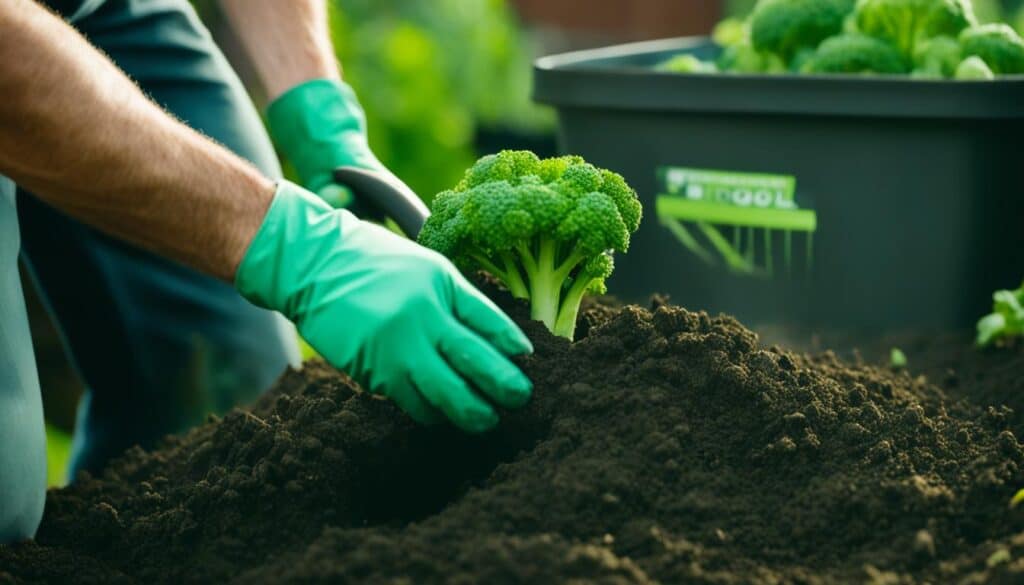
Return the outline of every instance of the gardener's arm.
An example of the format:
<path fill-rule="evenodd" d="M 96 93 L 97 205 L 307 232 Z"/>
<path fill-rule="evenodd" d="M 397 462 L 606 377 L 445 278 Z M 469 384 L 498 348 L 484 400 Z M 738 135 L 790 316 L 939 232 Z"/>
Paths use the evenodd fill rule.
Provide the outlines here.
<path fill-rule="evenodd" d="M 338 166 L 353 166 L 391 175 L 368 147 L 365 114 L 352 88 L 341 80 L 340 65 L 336 62 L 328 28 L 325 0 L 219 0 L 228 21 L 249 56 L 271 102 L 267 109 L 268 126 L 278 148 L 294 166 L 302 184 L 334 207 L 351 207 L 354 198 L 348 190 L 334 183 L 332 172 Z"/>
<path fill-rule="evenodd" d="M 250 58 L 269 100 L 273 101 L 290 89 L 304 82 L 317 79 L 340 80 L 340 67 L 335 57 L 328 30 L 326 0 L 219 0 L 226 17 Z"/>
<path fill-rule="evenodd" d="M 51 204 L 102 230 L 188 264 L 225 280 L 231 280 L 274 195 L 274 183 L 237 157 L 167 115 L 144 96 L 126 76 L 68 25 L 31 0 L 6 0 L 0 3 L 0 85 L 5 90 L 0 112 L 0 171 Z"/>
<path fill-rule="evenodd" d="M 370 391 L 388 395 L 417 420 L 430 423 L 444 415 L 466 430 L 483 431 L 498 421 L 492 407 L 476 390 L 500 405 L 517 406 L 529 399 L 530 383 L 505 356 L 530 351 L 530 345 L 519 329 L 439 255 L 342 211 L 334 210 L 307 191 L 284 181 L 274 184 L 245 162 L 176 121 L 152 104 L 117 68 L 61 20 L 30 0 L 4 0 L 0 5 L 0 86 L 6 91 L 0 106 L 0 172 L 56 207 L 104 231 L 230 281 L 252 302 L 285 313 L 326 360 L 345 370 Z"/>

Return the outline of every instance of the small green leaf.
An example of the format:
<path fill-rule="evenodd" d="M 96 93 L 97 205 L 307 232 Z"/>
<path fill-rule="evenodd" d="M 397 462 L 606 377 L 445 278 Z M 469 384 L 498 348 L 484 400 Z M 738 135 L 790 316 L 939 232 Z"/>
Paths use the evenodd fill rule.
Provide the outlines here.
<path fill-rule="evenodd" d="M 984 347 L 990 345 L 1006 328 L 1006 319 L 1001 313 L 993 313 L 982 318 L 977 325 L 978 336 L 977 337 L 977 345 Z"/>
<path fill-rule="evenodd" d="M 894 369 L 902 369 L 907 367 L 908 360 L 904 352 L 899 348 L 895 347 L 891 349 L 890 356 L 890 367 Z"/>
<path fill-rule="evenodd" d="M 1021 489 L 1014 495 L 1010 502 L 1010 507 L 1015 508 L 1022 502 L 1024 502 L 1024 489 Z"/>
<path fill-rule="evenodd" d="M 1024 336 L 1024 283 L 1021 288 L 1015 291 L 1004 290 L 993 293 L 993 312 L 979 320 L 977 327 L 977 346 L 986 347 L 1001 339 L 1007 339 L 1015 337 Z"/>

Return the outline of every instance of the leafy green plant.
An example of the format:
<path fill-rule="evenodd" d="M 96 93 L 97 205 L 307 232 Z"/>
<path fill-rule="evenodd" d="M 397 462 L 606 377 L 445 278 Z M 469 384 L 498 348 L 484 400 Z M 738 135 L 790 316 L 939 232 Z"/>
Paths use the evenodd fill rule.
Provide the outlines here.
<path fill-rule="evenodd" d="M 992 79 L 1000 75 L 1024 74 L 1024 40 L 1008 25 L 988 22 L 1004 12 L 997 2 L 976 0 L 758 0 L 746 20 L 729 17 L 716 28 L 713 38 L 723 51 L 715 64 L 720 73 L 769 73 L 909 75 L 918 79 L 953 79 L 976 80 Z M 689 60 L 684 68 L 671 69 L 683 73 L 714 71 L 706 64 Z"/>
<path fill-rule="evenodd" d="M 585 294 L 605 292 L 605 280 L 613 270 L 612 251 L 626 252 L 643 214 L 637 195 L 619 174 L 592 166 L 576 155 L 541 160 L 529 151 L 506 151 L 479 159 L 455 188 L 438 194 L 433 201 L 432 212 L 419 237 L 419 242 L 448 256 L 464 271 L 485 270 L 501 280 L 516 298 L 529 300 L 533 319 L 542 321 L 554 333 L 572 340 L 580 304 Z"/>
<path fill-rule="evenodd" d="M 997 291 L 993 296 L 993 312 L 980 320 L 977 325 L 977 346 L 986 347 L 1001 341 L 1024 336 L 1024 283 L 1020 288 L 1014 291 L 1006 290 Z"/>

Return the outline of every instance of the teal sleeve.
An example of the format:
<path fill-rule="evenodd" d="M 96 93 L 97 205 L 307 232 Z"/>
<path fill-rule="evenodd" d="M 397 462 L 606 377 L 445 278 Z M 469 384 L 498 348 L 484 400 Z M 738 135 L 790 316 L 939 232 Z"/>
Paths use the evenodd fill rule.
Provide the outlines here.
<path fill-rule="evenodd" d="M 32 537 L 42 517 L 46 486 L 46 457 L 43 412 L 39 385 L 18 269 L 19 233 L 15 208 L 13 183 L 0 175 L 0 544 Z"/>

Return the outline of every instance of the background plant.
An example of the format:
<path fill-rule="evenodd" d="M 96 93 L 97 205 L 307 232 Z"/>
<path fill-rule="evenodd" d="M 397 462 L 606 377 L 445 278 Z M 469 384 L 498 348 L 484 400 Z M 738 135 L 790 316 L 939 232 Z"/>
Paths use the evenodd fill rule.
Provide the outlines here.
<path fill-rule="evenodd" d="M 426 197 L 455 183 L 478 156 L 473 143 L 479 127 L 503 127 L 525 132 L 548 132 L 554 123 L 550 113 L 532 104 L 530 97 L 533 49 L 531 39 L 520 29 L 514 13 L 505 0 L 335 0 L 330 4 L 332 36 L 348 82 L 358 91 L 367 112 L 371 146 L 380 159 L 417 192 Z"/>

